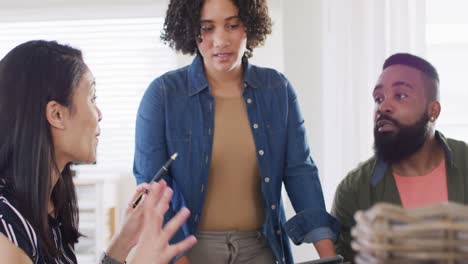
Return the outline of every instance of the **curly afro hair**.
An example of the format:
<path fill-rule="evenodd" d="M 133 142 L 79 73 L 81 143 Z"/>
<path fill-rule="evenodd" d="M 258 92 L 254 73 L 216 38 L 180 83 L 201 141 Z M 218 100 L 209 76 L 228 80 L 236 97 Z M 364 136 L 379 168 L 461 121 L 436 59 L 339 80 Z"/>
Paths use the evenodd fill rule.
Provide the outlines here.
<path fill-rule="evenodd" d="M 185 54 L 193 54 L 197 53 L 197 40 L 200 35 L 200 13 L 203 6 L 204 0 L 171 0 L 169 4 L 165 19 L 163 31 L 161 36 L 161 40 L 172 48 Z M 252 52 L 255 47 L 262 45 L 265 41 L 268 34 L 271 34 L 272 24 L 268 11 L 267 0 L 231 0 L 239 10 L 239 16 L 246 28 L 247 40 L 247 50 L 245 56 L 248 58 L 252 56 Z"/>

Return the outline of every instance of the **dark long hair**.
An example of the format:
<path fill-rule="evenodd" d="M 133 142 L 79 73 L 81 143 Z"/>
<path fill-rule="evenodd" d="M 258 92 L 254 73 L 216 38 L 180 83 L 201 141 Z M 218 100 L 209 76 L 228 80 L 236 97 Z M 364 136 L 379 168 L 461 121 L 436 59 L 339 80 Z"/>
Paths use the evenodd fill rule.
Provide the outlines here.
<path fill-rule="evenodd" d="M 87 67 L 83 61 L 81 52 L 71 47 L 52 42 L 38 40 L 27 42 L 16 47 L 7 54 L 0 62 L 0 178 L 7 182 L 12 188 L 17 206 L 21 213 L 31 224 L 35 230 L 39 241 L 41 254 L 48 259 L 57 256 L 58 252 L 49 234 L 48 211 L 49 192 L 51 187 L 51 173 L 55 171 L 60 177 L 52 192 L 52 200 L 54 204 L 56 217 L 62 224 L 64 242 L 75 244 L 80 236 L 78 229 L 78 212 L 76 195 L 69 163 L 60 174 L 58 170 L 55 158 L 50 126 L 46 118 L 46 106 L 48 102 L 54 100 L 66 107 L 72 108 L 72 95 Z"/>

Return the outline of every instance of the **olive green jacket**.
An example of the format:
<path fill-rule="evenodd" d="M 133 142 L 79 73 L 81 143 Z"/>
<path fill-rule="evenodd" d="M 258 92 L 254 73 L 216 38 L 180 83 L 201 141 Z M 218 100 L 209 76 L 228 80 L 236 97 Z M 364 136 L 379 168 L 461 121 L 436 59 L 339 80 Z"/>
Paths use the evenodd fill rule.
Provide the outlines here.
<path fill-rule="evenodd" d="M 336 245 L 336 249 L 337 253 L 343 256 L 346 260 L 350 261 L 354 259 L 355 252 L 351 248 L 350 243 L 352 239 L 350 232 L 351 228 L 355 225 L 354 214 L 359 210 L 365 210 L 369 208 L 377 202 L 388 202 L 394 204 L 401 205 L 400 197 L 392 172 L 391 167 L 374 156 L 360 165 L 349 173 L 338 186 L 335 196 L 332 209 L 332 214 L 337 218 L 341 225 L 340 235 Z M 461 141 L 445 138 L 440 132 L 436 131 L 436 137 L 442 145 L 445 152 L 448 195 L 449 201 L 468 204 L 468 147 L 466 143 Z"/>

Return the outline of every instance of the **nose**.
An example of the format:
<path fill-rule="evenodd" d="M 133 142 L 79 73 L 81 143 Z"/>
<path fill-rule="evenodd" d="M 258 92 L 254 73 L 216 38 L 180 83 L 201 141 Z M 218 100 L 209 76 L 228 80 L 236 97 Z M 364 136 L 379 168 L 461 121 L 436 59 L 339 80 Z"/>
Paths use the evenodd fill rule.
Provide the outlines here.
<path fill-rule="evenodd" d="M 98 115 L 98 122 L 100 122 L 101 121 L 103 117 L 102 113 L 98 107 L 96 107 L 96 108 Z"/>
<path fill-rule="evenodd" d="M 394 106 L 390 99 L 385 98 L 384 97 L 378 106 L 378 112 L 385 113 L 385 114 L 389 114 L 393 113 L 394 109 Z"/>
<path fill-rule="evenodd" d="M 227 46 L 229 46 L 230 42 L 229 37 L 225 29 L 219 29 L 214 32 L 213 41 L 213 45 L 218 48 L 223 48 Z"/>

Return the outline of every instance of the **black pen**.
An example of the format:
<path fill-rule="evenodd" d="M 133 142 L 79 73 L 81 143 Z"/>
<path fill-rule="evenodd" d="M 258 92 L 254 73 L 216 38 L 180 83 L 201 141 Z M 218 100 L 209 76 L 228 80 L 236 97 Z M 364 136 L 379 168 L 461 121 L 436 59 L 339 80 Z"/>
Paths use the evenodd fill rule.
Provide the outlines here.
<path fill-rule="evenodd" d="M 155 175 L 151 181 L 152 182 L 157 182 L 165 176 L 168 172 L 169 167 L 174 160 L 176 159 L 178 154 L 176 153 L 174 153 L 170 158 L 161 168 Z M 135 208 L 141 199 L 142 197 L 146 192 L 145 191 L 140 193 L 139 194 L 132 204 L 133 208 Z"/>

